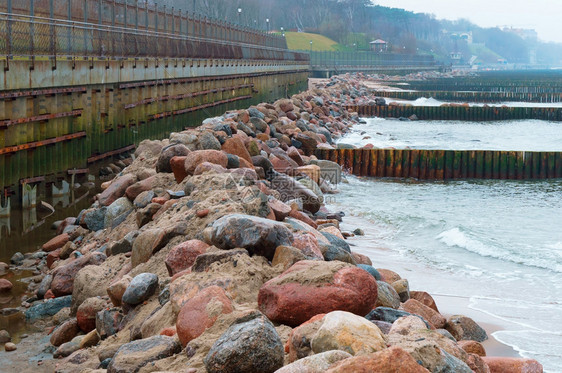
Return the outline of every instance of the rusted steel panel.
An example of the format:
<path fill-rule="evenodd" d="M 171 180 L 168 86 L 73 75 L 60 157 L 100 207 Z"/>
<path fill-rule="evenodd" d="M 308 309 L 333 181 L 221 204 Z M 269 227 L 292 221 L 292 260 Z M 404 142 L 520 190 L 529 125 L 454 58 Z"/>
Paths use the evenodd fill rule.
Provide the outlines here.
<path fill-rule="evenodd" d="M 85 130 L 80 132 L 71 134 L 49 139 L 33 142 L 23 144 L 19 145 L 6 147 L 4 148 L 0 148 L 0 155 L 18 152 L 19 151 L 32 149 L 47 145 L 84 137 L 86 136 Z"/>
<path fill-rule="evenodd" d="M 13 119 L 0 120 L 0 128 L 4 128 L 18 124 L 41 121 L 52 119 L 59 118 L 74 116 L 78 116 L 82 114 L 83 109 L 74 110 L 69 112 L 58 113 L 52 114 L 47 114 L 36 116 L 23 118 Z"/>

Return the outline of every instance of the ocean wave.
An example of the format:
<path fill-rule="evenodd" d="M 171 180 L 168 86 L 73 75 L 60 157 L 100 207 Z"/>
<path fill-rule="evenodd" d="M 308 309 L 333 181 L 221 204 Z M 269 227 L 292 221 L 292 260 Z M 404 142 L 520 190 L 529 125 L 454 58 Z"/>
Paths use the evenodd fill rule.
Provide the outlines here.
<path fill-rule="evenodd" d="M 562 265 L 560 262 L 560 256 L 555 252 L 541 252 L 541 250 L 518 252 L 511 251 L 490 243 L 488 244 L 462 231 L 458 226 L 443 232 L 436 236 L 436 239 L 449 247 L 456 247 L 479 255 L 484 257 L 488 257 L 510 262 L 521 265 L 551 270 L 555 272 L 562 273 Z"/>

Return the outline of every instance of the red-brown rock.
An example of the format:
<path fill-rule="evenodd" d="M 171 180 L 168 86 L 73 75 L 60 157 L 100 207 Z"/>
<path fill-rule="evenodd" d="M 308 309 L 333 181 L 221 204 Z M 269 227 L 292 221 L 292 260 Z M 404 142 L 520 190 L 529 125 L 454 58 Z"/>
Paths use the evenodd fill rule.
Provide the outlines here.
<path fill-rule="evenodd" d="M 127 188 L 135 183 L 138 179 L 132 174 L 127 174 L 117 178 L 110 184 L 108 188 L 103 191 L 99 196 L 98 194 L 98 200 L 102 206 L 109 206 L 119 198 L 123 197 Z"/>
<path fill-rule="evenodd" d="M 70 237 L 67 233 L 63 233 L 59 235 L 58 235 L 47 242 L 42 246 L 43 251 L 50 252 L 51 252 L 58 249 L 63 247 L 70 239 Z"/>
<path fill-rule="evenodd" d="M 181 183 L 188 175 L 185 169 L 185 161 L 187 157 L 188 156 L 174 156 L 170 161 L 170 165 L 175 178 L 177 183 Z"/>
<path fill-rule="evenodd" d="M 78 308 L 76 313 L 76 317 L 78 326 L 84 333 L 88 333 L 96 328 L 96 314 L 101 311 L 106 307 L 106 302 L 101 299 L 102 298 L 94 297 L 85 300 Z"/>
<path fill-rule="evenodd" d="M 439 313 L 429 307 L 418 301 L 414 299 L 410 299 L 402 305 L 404 310 L 410 313 L 416 314 L 423 317 L 430 325 L 437 329 L 443 328 L 447 322 L 446 318 Z"/>
<path fill-rule="evenodd" d="M 178 337 L 183 346 L 200 335 L 214 324 L 219 315 L 233 312 L 231 300 L 226 295 L 225 291 L 221 288 L 217 286 L 210 286 L 202 290 L 183 305 L 178 315 L 176 326 Z"/>
<path fill-rule="evenodd" d="M 482 357 L 482 358 L 489 368 L 491 373 L 543 373 L 543 368 L 541 364 L 535 360 L 531 359 L 520 358 L 500 357 Z"/>
<path fill-rule="evenodd" d="M 169 275 L 172 276 L 191 267 L 198 256 L 206 252 L 209 245 L 202 241 L 198 240 L 189 240 L 174 247 L 167 255 L 165 262 Z"/>
<path fill-rule="evenodd" d="M 287 155 L 294 161 L 296 162 L 298 166 L 304 166 L 304 162 L 300 154 L 296 148 L 292 146 L 287 150 Z"/>
<path fill-rule="evenodd" d="M 365 271 L 345 263 L 337 261 L 328 262 L 314 261 L 299 261 L 281 275 L 265 283 L 259 291 L 258 300 L 259 308 L 270 320 L 292 326 L 297 326 L 308 320 L 315 315 L 336 310 L 348 311 L 363 316 L 371 311 L 377 301 L 377 288 L 375 279 Z"/>
<path fill-rule="evenodd" d="M 59 346 L 63 344 L 72 340 L 79 333 L 79 329 L 78 324 L 76 319 L 70 319 L 62 324 L 54 330 L 50 338 L 50 343 L 54 346 Z"/>
<path fill-rule="evenodd" d="M 233 137 L 226 140 L 222 146 L 222 150 L 227 153 L 231 154 L 236 155 L 240 158 L 244 159 L 249 162 L 252 163 L 251 157 L 243 141 L 238 137 Z"/>
<path fill-rule="evenodd" d="M 377 268 L 377 271 L 380 273 L 382 281 L 387 282 L 385 283 L 391 284 L 401 279 L 400 275 L 393 271 L 386 269 L 381 268 Z"/>
<path fill-rule="evenodd" d="M 171 337 L 175 336 L 177 333 L 176 329 L 172 327 L 171 328 L 167 328 L 163 329 L 160 333 L 160 335 L 163 335 Z"/>
<path fill-rule="evenodd" d="M 372 262 L 369 257 L 360 253 L 352 252 L 351 254 L 353 258 L 357 264 L 363 264 L 372 266 Z"/>
<path fill-rule="evenodd" d="M 474 373 L 490 373 L 490 369 L 481 356 L 472 353 L 468 353 L 465 362 Z"/>
<path fill-rule="evenodd" d="M 289 212 L 289 216 L 293 218 L 301 221 L 313 227 L 313 228 L 317 228 L 317 224 L 307 215 L 302 212 L 298 211 L 299 210 L 292 209 L 290 213 Z"/>
<path fill-rule="evenodd" d="M 159 176 L 155 175 L 135 183 L 127 188 L 125 193 L 128 199 L 134 201 L 137 196 L 143 192 L 151 190 L 156 186 Z"/>
<path fill-rule="evenodd" d="M 74 279 L 79 270 L 88 265 L 100 265 L 106 258 L 105 254 L 98 252 L 93 253 L 82 256 L 63 266 L 57 267 L 53 273 L 53 280 L 51 284 L 51 290 L 56 297 L 72 294 L 73 289 Z"/>
<path fill-rule="evenodd" d="M 289 215 L 291 211 L 291 207 L 284 203 L 274 198 L 270 198 L 268 201 L 268 205 L 273 212 L 276 220 L 278 221 L 282 221 Z"/>
<path fill-rule="evenodd" d="M 431 308 L 437 312 L 439 312 L 439 311 L 433 298 L 429 293 L 422 291 L 410 291 L 410 299 L 414 299 L 418 301 Z"/>
<path fill-rule="evenodd" d="M 319 247 L 317 238 L 311 233 L 298 233 L 294 235 L 294 239 L 293 246 L 301 251 L 305 255 L 310 258 L 315 258 L 320 260 L 324 260 L 323 254 Z"/>
<path fill-rule="evenodd" d="M 0 279 L 0 293 L 5 293 L 11 291 L 13 285 L 9 280 L 5 279 Z"/>
<path fill-rule="evenodd" d="M 482 344 L 476 341 L 470 340 L 462 340 L 457 342 L 457 343 L 462 349 L 468 353 L 475 354 L 479 356 L 486 356 L 486 352 Z"/>
<path fill-rule="evenodd" d="M 297 166 L 295 162 L 291 163 L 289 160 L 281 158 L 275 156 L 271 156 L 270 160 L 275 170 L 275 171 L 286 174 L 290 175 L 294 174 L 294 170 Z"/>
<path fill-rule="evenodd" d="M 55 298 L 55 296 L 50 288 L 45 294 L 44 297 L 44 299 L 51 299 Z"/>
<path fill-rule="evenodd" d="M 185 167 L 185 172 L 189 175 L 193 175 L 194 172 L 198 165 L 204 162 L 207 162 L 219 165 L 226 168 L 228 163 L 228 159 L 225 152 L 214 150 L 198 150 L 192 152 L 188 155 L 186 157 L 184 165 Z"/>
<path fill-rule="evenodd" d="M 206 217 L 209 213 L 210 212 L 209 209 L 205 209 L 201 210 L 197 210 L 196 212 L 196 215 L 197 217 L 202 218 Z"/>
<path fill-rule="evenodd" d="M 46 262 L 48 268 L 51 269 L 54 263 L 60 259 L 60 254 L 62 250 L 63 249 L 58 249 L 56 250 L 51 252 L 47 255 Z"/>
<path fill-rule="evenodd" d="M 373 372 L 382 373 L 428 373 L 429 371 L 417 363 L 415 359 L 406 351 L 399 347 L 390 347 L 382 351 L 366 355 L 358 356 L 345 359 L 334 364 L 325 373 L 346 373 L 350 372 L 359 373 L 369 373 Z"/>

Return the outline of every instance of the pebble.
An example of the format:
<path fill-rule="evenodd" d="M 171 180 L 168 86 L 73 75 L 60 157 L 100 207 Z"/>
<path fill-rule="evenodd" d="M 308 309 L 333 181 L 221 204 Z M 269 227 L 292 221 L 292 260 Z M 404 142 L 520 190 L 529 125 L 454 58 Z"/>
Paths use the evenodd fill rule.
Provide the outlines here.
<path fill-rule="evenodd" d="M 4 347 L 5 347 L 5 351 L 7 351 L 8 352 L 17 350 L 17 346 L 13 343 L 10 342 L 6 343 Z"/>

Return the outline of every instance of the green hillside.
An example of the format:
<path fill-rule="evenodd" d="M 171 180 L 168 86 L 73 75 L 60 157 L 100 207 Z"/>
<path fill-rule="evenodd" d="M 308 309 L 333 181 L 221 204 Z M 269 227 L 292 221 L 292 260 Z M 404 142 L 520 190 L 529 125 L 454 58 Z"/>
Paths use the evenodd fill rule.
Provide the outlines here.
<path fill-rule="evenodd" d="M 289 49 L 298 50 L 311 50 L 310 41 L 312 41 L 312 51 L 337 51 L 343 49 L 342 46 L 335 41 L 326 37 L 322 35 L 309 33 L 289 32 L 285 33 Z"/>

